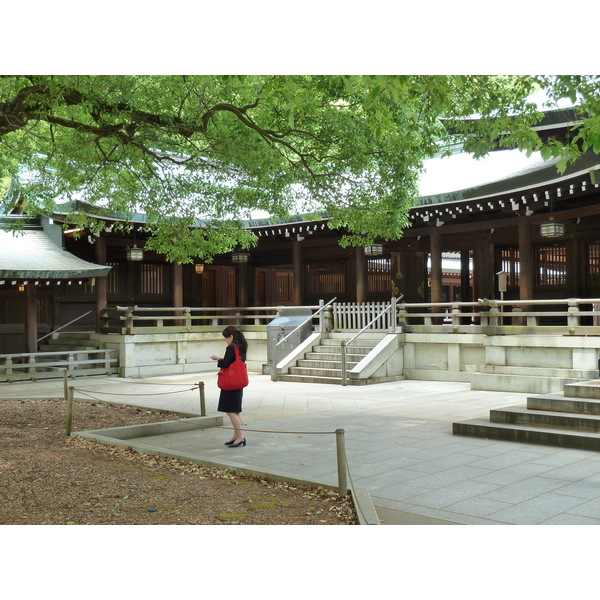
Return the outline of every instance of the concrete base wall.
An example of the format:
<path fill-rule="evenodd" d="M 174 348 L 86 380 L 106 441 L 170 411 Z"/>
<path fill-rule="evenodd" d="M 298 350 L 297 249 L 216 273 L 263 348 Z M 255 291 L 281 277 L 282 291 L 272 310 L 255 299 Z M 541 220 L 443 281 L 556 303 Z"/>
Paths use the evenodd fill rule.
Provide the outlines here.
<path fill-rule="evenodd" d="M 457 334 L 405 333 L 396 336 L 380 354 L 387 354 L 385 365 L 373 362 L 368 369 L 375 375 L 401 374 L 408 379 L 469 382 L 473 389 L 543 394 L 562 391 L 564 384 L 597 378 L 600 353 L 600 337 L 590 337 L 537 335 L 491 336 L 480 334 Z M 115 348 L 119 353 L 120 376 L 138 378 L 162 375 L 211 372 L 216 371 L 216 363 L 210 359 L 210 355 L 224 356 L 225 342 L 217 332 L 195 333 L 119 335 L 115 334 L 95 335 L 100 348 Z M 267 332 L 246 332 L 249 345 L 247 361 L 249 370 L 262 372 L 267 362 Z"/>
<path fill-rule="evenodd" d="M 145 377 L 202 372 L 213 372 L 217 371 L 216 362 L 210 359 L 210 355 L 223 356 L 226 346 L 224 339 L 220 334 L 212 332 L 202 333 L 142 334 L 131 335 L 109 334 L 96 334 L 96 340 L 101 348 L 116 349 L 119 354 L 119 373 L 121 377 L 141 378 Z M 249 345 L 247 359 L 248 370 L 261 371 L 263 364 L 267 362 L 267 346 L 266 333 L 248 331 L 245 335 Z"/>
<path fill-rule="evenodd" d="M 587 380 L 598 377 L 598 359 L 600 355 L 600 337 L 579 337 L 538 335 L 490 336 L 479 334 L 429 334 L 405 333 L 404 338 L 404 376 L 409 379 L 470 382 L 472 389 L 496 391 L 510 391 L 526 393 L 548 393 L 561 391 L 566 383 Z"/>

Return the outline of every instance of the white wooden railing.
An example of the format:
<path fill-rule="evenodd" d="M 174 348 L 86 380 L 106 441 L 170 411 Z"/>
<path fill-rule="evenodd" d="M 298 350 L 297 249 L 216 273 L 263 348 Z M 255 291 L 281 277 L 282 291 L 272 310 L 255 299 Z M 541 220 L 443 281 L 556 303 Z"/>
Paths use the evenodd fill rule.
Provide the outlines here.
<path fill-rule="evenodd" d="M 481 333 L 489 335 L 548 334 L 569 335 L 600 335 L 600 298 L 531 300 L 508 300 L 480 299 L 476 302 L 436 303 L 399 303 L 399 318 L 405 331 L 433 333 Z"/>
<path fill-rule="evenodd" d="M 86 349 L 84 350 L 26 353 L 0 355 L 0 382 L 33 381 L 40 379 L 61 377 L 65 369 L 70 377 L 100 375 L 108 375 L 116 373 L 118 365 L 117 350 L 94 350 Z"/>
<path fill-rule="evenodd" d="M 267 324 L 275 318 L 282 307 L 273 306 L 267 307 L 151 307 L 126 306 L 118 306 L 104 309 L 102 313 L 103 330 L 126 334 L 147 333 L 198 332 L 211 331 L 229 325 L 243 327 L 245 331 L 258 330 L 265 330 Z M 304 307 L 318 310 L 318 306 Z"/>
<path fill-rule="evenodd" d="M 359 331 L 367 328 L 373 330 L 387 330 L 394 329 L 396 325 L 396 314 L 389 310 L 391 302 L 342 303 L 334 303 L 332 307 L 333 331 Z"/>
<path fill-rule="evenodd" d="M 473 302 L 409 303 L 397 302 L 397 311 L 388 310 L 391 302 L 357 303 L 332 303 L 325 312 L 326 328 L 333 331 L 360 331 L 365 328 L 381 331 L 398 331 L 400 325 L 404 331 L 423 332 L 504 334 L 541 333 L 559 333 L 571 335 L 599 335 L 600 315 L 600 298 L 582 299 L 573 298 L 543 300 L 505 300 L 483 299 Z M 104 330 L 125 334 L 215 331 L 230 324 L 237 325 L 247 331 L 266 331 L 266 327 L 279 313 L 281 307 L 154 307 L 119 306 L 103 310 Z M 309 308 L 316 312 L 321 306 L 284 308 Z"/>

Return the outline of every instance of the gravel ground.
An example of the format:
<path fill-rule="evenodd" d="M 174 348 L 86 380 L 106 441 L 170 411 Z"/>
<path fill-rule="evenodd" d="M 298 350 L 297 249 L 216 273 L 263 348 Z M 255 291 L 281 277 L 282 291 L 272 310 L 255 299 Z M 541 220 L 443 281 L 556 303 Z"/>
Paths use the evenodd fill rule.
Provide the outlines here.
<path fill-rule="evenodd" d="M 0 400 L 0 524 L 25 525 L 110 525 L 114 524 L 141 525 L 245 524 L 250 525 L 355 525 L 357 521 L 351 501 L 328 489 L 317 489 L 267 481 L 258 477 L 238 475 L 225 469 L 207 468 L 167 458 L 154 457 L 80 438 L 70 438 L 65 435 L 66 403 L 61 399 Z M 167 420 L 174 417 L 166 413 L 100 403 L 75 402 L 73 430 L 78 431 Z"/>

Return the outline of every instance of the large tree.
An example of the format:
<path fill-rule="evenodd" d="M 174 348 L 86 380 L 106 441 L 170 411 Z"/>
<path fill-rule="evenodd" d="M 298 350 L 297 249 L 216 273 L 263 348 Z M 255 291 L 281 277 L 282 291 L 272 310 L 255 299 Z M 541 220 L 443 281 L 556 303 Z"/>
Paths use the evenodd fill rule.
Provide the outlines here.
<path fill-rule="evenodd" d="M 0 179 L 14 176 L 28 212 L 52 212 L 56 202 L 77 199 L 113 212 L 147 214 L 150 247 L 182 263 L 196 256 L 204 258 L 252 243 L 252 236 L 238 224 L 258 211 L 280 219 L 292 212 L 328 214 L 330 226 L 349 230 L 342 243 L 368 244 L 376 237 L 387 239 L 399 238 L 417 194 L 417 183 L 423 160 L 442 151 L 450 138 L 463 142 L 465 149 L 480 157 L 498 145 L 543 151 L 544 156 L 561 156 L 561 168 L 589 146 L 600 152 L 600 98 L 596 77 L 458 76 L 82 76 L 0 76 Z M 586 116 L 568 145 L 554 140 L 542 142 L 530 126 L 541 118 L 536 106 L 525 99 L 540 87 L 546 89 L 550 100 L 568 97 L 577 102 Z M 70 220 L 97 230 L 103 226 L 83 213 L 71 215 Z M 200 220 L 206 227 L 191 227 Z"/>

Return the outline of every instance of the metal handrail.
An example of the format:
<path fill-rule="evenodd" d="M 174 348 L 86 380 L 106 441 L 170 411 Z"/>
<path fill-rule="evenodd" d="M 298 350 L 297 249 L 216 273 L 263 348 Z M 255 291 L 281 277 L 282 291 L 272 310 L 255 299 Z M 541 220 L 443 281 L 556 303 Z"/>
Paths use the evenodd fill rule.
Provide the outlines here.
<path fill-rule="evenodd" d="M 404 296 L 402 295 L 397 298 L 393 297 L 391 300 L 390 305 L 383 310 L 348 341 L 343 340 L 340 345 L 341 347 L 341 357 L 342 385 L 347 385 L 346 362 L 346 347 L 354 341 L 368 329 L 371 325 L 384 316 L 387 312 L 392 310 L 396 313 L 397 302 Z M 396 322 L 394 318 L 392 329 L 392 333 L 396 331 Z"/>
<path fill-rule="evenodd" d="M 37 339 L 36 343 L 39 343 L 40 341 L 61 330 L 82 318 L 90 314 L 96 310 L 94 309 L 91 310 L 85 313 L 74 319 L 68 323 L 54 330 L 38 339 Z"/>
<path fill-rule="evenodd" d="M 322 306 L 314 313 L 309 316 L 299 325 L 295 328 L 287 335 L 283 338 L 277 342 L 276 346 L 277 346 L 285 341 L 295 332 L 302 327 L 307 323 L 313 319 L 328 306 L 336 300 L 334 297 L 332 300 Z"/>
<path fill-rule="evenodd" d="M 337 297 L 335 297 L 325 304 L 320 307 L 317 311 L 309 316 L 300 324 L 296 327 L 287 335 L 276 343 L 273 349 L 272 380 L 273 382 L 277 381 L 277 347 L 281 344 L 294 334 L 298 330 L 316 317 L 320 313 L 337 299 Z M 321 320 L 320 328 L 322 333 L 323 328 Z"/>

